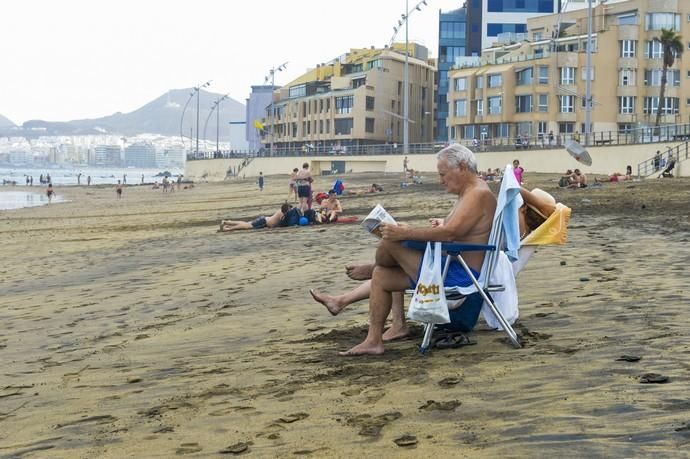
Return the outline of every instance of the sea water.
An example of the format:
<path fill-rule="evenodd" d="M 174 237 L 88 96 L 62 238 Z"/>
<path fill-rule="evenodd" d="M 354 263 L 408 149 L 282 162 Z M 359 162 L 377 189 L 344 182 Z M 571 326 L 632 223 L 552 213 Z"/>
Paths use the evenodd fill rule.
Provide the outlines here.
<path fill-rule="evenodd" d="M 45 177 L 49 174 L 53 186 L 76 185 L 87 185 L 87 176 L 91 176 L 91 185 L 116 184 L 119 179 L 123 183 L 126 179 L 126 184 L 141 184 L 143 174 L 143 183 L 161 182 L 163 177 L 159 175 L 162 169 L 114 168 L 48 168 L 44 169 L 34 168 L 15 168 L 1 167 L 0 172 L 0 188 L 3 182 L 16 182 L 16 186 L 26 186 L 26 176 L 33 176 L 33 187 L 45 186 L 38 181 L 41 174 Z M 175 177 L 184 172 L 180 169 L 166 169 Z M 78 179 L 80 172 L 82 176 Z"/>
<path fill-rule="evenodd" d="M 51 202 L 45 193 L 41 193 L 26 191 L 4 191 L 0 187 L 0 210 L 8 210 L 46 205 L 50 202 L 54 203 L 65 202 L 65 199 L 61 196 L 57 195 L 53 195 Z"/>

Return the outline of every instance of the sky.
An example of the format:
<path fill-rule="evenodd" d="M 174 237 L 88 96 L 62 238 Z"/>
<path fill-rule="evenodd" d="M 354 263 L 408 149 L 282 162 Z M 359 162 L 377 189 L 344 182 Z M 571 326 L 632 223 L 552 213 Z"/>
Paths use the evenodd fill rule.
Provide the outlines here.
<path fill-rule="evenodd" d="M 387 45 L 393 35 L 393 28 L 405 11 L 405 0 L 265 0 L 259 1 L 219 0 L 11 0 L 2 2 L 3 25 L 0 29 L 0 113 L 18 125 L 30 119 L 57 121 L 98 117 L 135 110 L 171 89 L 189 88 L 212 79 L 209 90 L 245 103 L 253 85 L 261 85 L 272 68 L 287 62 L 286 69 L 275 76 L 276 86 L 284 85 L 319 63 L 326 62 L 354 48 Z M 437 57 L 439 9 L 445 12 L 462 7 L 463 0 L 427 0 L 427 5 L 409 15 L 409 40 L 428 46 L 431 56 Z M 395 41 L 405 41 L 403 29 Z M 417 4 L 417 0 L 409 0 L 410 10 Z"/>

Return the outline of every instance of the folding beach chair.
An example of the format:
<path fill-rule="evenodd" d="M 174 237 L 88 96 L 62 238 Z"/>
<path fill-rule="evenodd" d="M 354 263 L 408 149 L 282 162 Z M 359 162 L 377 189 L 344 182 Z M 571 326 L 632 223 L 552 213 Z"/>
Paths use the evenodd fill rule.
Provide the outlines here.
<path fill-rule="evenodd" d="M 483 300 L 482 313 L 487 323 L 503 330 L 515 347 L 521 347 L 519 339 L 511 325 L 517 318 L 517 291 L 510 262 L 518 259 L 517 253 L 520 246 L 518 212 L 523 203 L 520 193 L 520 187 L 513 173 L 512 166 L 508 165 L 505 169 L 499 192 L 496 211 L 494 215 L 492 227 L 487 245 L 469 244 L 446 242 L 442 243 L 442 250 L 448 255 L 442 272 L 445 280 L 452 257 L 458 260 L 472 282 L 469 287 L 451 286 L 445 288 L 446 297 L 451 301 L 476 292 L 480 294 Z M 475 277 L 460 253 L 470 251 L 485 251 L 485 256 L 479 278 Z M 514 297 L 513 304 L 497 303 L 492 297 L 492 292 L 496 295 L 506 291 L 507 284 L 512 282 L 511 289 Z M 426 323 L 424 327 L 424 337 L 419 351 L 424 353 L 429 347 L 434 329 L 434 324 Z M 423 251 L 427 242 L 415 241 L 406 241 L 405 246 Z M 405 293 L 414 293 L 414 290 L 409 290 Z"/>

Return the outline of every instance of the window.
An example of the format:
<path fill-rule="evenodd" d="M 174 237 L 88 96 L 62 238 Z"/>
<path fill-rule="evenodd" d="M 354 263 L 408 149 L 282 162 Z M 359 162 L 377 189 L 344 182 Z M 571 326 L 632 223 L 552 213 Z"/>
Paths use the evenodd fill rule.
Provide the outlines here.
<path fill-rule="evenodd" d="M 459 46 L 441 46 L 440 49 L 440 61 L 443 63 L 454 64 L 457 57 L 461 57 L 465 55 L 465 47 Z"/>
<path fill-rule="evenodd" d="M 360 77 L 352 79 L 352 88 L 355 89 L 366 84 L 366 77 Z"/>
<path fill-rule="evenodd" d="M 570 113 L 574 112 L 574 100 L 575 96 L 571 95 L 565 95 L 563 96 L 559 96 L 560 106 L 560 113 Z"/>
<path fill-rule="evenodd" d="M 618 23 L 618 25 L 636 25 L 638 24 L 637 15 L 634 13 L 630 14 L 622 14 L 617 17 Z"/>
<path fill-rule="evenodd" d="M 373 118 L 365 118 L 365 131 L 368 133 L 374 133 L 375 129 L 375 119 Z"/>
<path fill-rule="evenodd" d="M 662 77 L 663 71 L 662 69 L 649 69 L 645 71 L 645 80 L 644 82 L 645 86 L 660 86 Z M 672 86 L 680 86 L 680 70 L 674 69 L 668 69 L 667 72 L 667 85 Z"/>
<path fill-rule="evenodd" d="M 626 58 L 631 58 L 636 56 L 636 40 L 619 40 L 619 57 Z"/>
<path fill-rule="evenodd" d="M 540 112 L 548 112 L 548 94 L 539 94 L 538 97 L 538 101 L 539 105 L 538 110 Z"/>
<path fill-rule="evenodd" d="M 366 103 L 365 101 L 366 106 L 365 107 L 367 111 L 373 111 L 375 108 L 375 97 L 371 96 L 366 96 Z"/>
<path fill-rule="evenodd" d="M 673 13 L 646 13 L 646 19 L 645 30 L 654 30 L 669 29 L 678 32 L 680 31 L 680 15 Z"/>
<path fill-rule="evenodd" d="M 532 95 L 523 95 L 515 97 L 515 109 L 516 113 L 525 113 L 532 112 Z"/>
<path fill-rule="evenodd" d="M 483 76 L 477 76 L 475 80 L 475 88 L 480 89 L 484 87 L 483 84 L 484 83 Z"/>
<path fill-rule="evenodd" d="M 636 69 L 619 69 L 619 86 L 636 86 Z"/>
<path fill-rule="evenodd" d="M 487 5 L 487 12 L 511 13 L 554 13 L 554 6 L 552 0 L 488 0 Z"/>
<path fill-rule="evenodd" d="M 502 86 L 502 78 L 501 74 L 490 74 L 492 75 L 488 75 L 488 78 L 487 85 L 489 88 L 493 88 Z"/>
<path fill-rule="evenodd" d="M 623 96 L 618 98 L 618 114 L 631 114 L 635 112 L 635 97 L 631 96 Z"/>
<path fill-rule="evenodd" d="M 539 84 L 548 84 L 549 82 L 549 67 L 547 66 L 540 66 L 539 69 Z"/>
<path fill-rule="evenodd" d="M 542 40 L 543 36 L 543 32 L 541 31 L 535 32 L 537 31 L 533 32 L 532 41 L 538 41 Z"/>
<path fill-rule="evenodd" d="M 500 96 L 495 96 L 493 97 L 489 97 L 488 100 L 488 108 L 489 114 L 500 114 L 502 111 L 502 97 Z"/>
<path fill-rule="evenodd" d="M 618 132 L 624 134 L 629 134 L 633 132 L 634 126 L 633 124 L 629 123 L 619 123 L 618 126 Z"/>
<path fill-rule="evenodd" d="M 484 106 L 483 101 L 484 103 L 483 99 L 479 99 L 477 100 L 476 101 L 476 114 L 480 116 L 483 115 L 484 108 L 482 107 Z"/>
<path fill-rule="evenodd" d="M 531 85 L 533 78 L 533 67 L 529 67 L 516 71 L 516 75 L 517 85 Z"/>
<path fill-rule="evenodd" d="M 546 135 L 548 131 L 548 122 L 543 121 L 539 121 L 537 127 L 537 134 L 539 139 L 543 139 Z"/>
<path fill-rule="evenodd" d="M 458 78 L 454 79 L 454 90 L 457 91 L 463 91 L 467 89 L 467 84 L 466 78 Z"/>
<path fill-rule="evenodd" d="M 466 110 L 466 99 L 459 99 L 461 100 L 456 100 L 454 104 L 455 105 L 454 110 L 454 115 L 457 117 L 463 117 L 467 115 Z"/>
<path fill-rule="evenodd" d="M 576 123 L 570 122 L 560 122 L 559 125 L 559 133 L 562 134 L 571 134 L 574 132 L 575 124 Z"/>
<path fill-rule="evenodd" d="M 342 119 L 335 119 L 334 124 L 335 135 L 347 135 L 351 134 L 351 132 L 353 125 L 353 118 L 344 118 Z"/>
<path fill-rule="evenodd" d="M 690 106 L 690 98 L 686 98 L 686 106 Z"/>
<path fill-rule="evenodd" d="M 662 108 L 662 114 L 666 115 L 673 114 L 677 114 L 679 109 L 679 98 L 665 97 L 665 102 Z M 648 114 L 656 114 L 658 110 L 659 104 L 659 99 L 658 95 L 653 97 L 645 97 L 644 102 L 643 113 Z"/>
<path fill-rule="evenodd" d="M 650 59 L 661 59 L 663 56 L 663 48 L 660 42 L 654 41 L 647 41 L 645 49 L 645 58 Z"/>
<path fill-rule="evenodd" d="M 344 96 L 342 97 L 336 97 L 335 102 L 336 114 L 346 114 L 351 113 L 354 97 L 352 96 Z"/>
<path fill-rule="evenodd" d="M 487 36 L 492 37 L 496 37 L 502 33 L 527 33 L 527 27 L 526 23 L 517 24 L 513 23 L 487 23 Z"/>
<path fill-rule="evenodd" d="M 301 84 L 301 85 L 290 87 L 288 91 L 288 97 L 291 98 L 305 97 L 306 95 L 306 86 L 305 84 Z"/>
<path fill-rule="evenodd" d="M 458 22 L 442 21 L 440 24 L 440 39 L 460 39 L 465 38 L 465 34 L 466 22 Z"/>
<path fill-rule="evenodd" d="M 560 67 L 560 84 L 565 85 L 575 85 L 575 67 Z"/>

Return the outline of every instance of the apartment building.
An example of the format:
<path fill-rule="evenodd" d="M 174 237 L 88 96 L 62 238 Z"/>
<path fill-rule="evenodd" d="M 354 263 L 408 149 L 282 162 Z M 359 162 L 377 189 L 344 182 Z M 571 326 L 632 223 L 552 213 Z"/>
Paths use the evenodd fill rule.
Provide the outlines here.
<path fill-rule="evenodd" d="M 584 132 L 586 82 L 587 8 L 561 14 L 534 18 L 527 21 L 528 40 L 485 49 L 479 65 L 449 71 L 449 135 L 451 139 L 512 138 L 524 134 L 543 138 L 550 133 L 567 135 Z M 690 50 L 690 1 L 631 0 L 612 4 L 600 3 L 593 10 L 592 57 L 592 131 L 631 132 L 634 128 L 652 126 L 655 122 L 659 99 L 663 52 L 659 43 L 654 41 L 663 27 L 678 32 Z M 690 123 L 690 56 L 686 51 L 669 71 L 661 123 L 666 124 Z"/>
<path fill-rule="evenodd" d="M 436 95 L 436 121 L 435 126 L 436 132 L 434 136 L 437 141 L 448 142 L 448 131 L 446 122 L 448 115 L 448 104 L 447 100 L 448 86 L 448 73 L 460 58 L 468 55 L 467 7 L 445 12 L 439 11 L 439 39 L 437 75 L 438 79 Z"/>
<path fill-rule="evenodd" d="M 405 44 L 394 43 L 391 47 L 383 48 L 352 49 L 347 53 L 325 64 L 320 64 L 288 84 L 273 92 L 273 104 L 266 107 L 263 120 L 266 133 L 261 140 L 265 148 L 272 143 L 276 150 L 299 150 L 342 149 L 346 151 L 348 147 L 383 143 L 402 144 L 404 125 L 404 89 Z M 415 43 L 409 43 L 408 81 L 409 85 L 409 140 L 410 144 L 431 142 L 433 138 L 433 119 L 436 64 L 428 58 L 428 49 Z"/>

